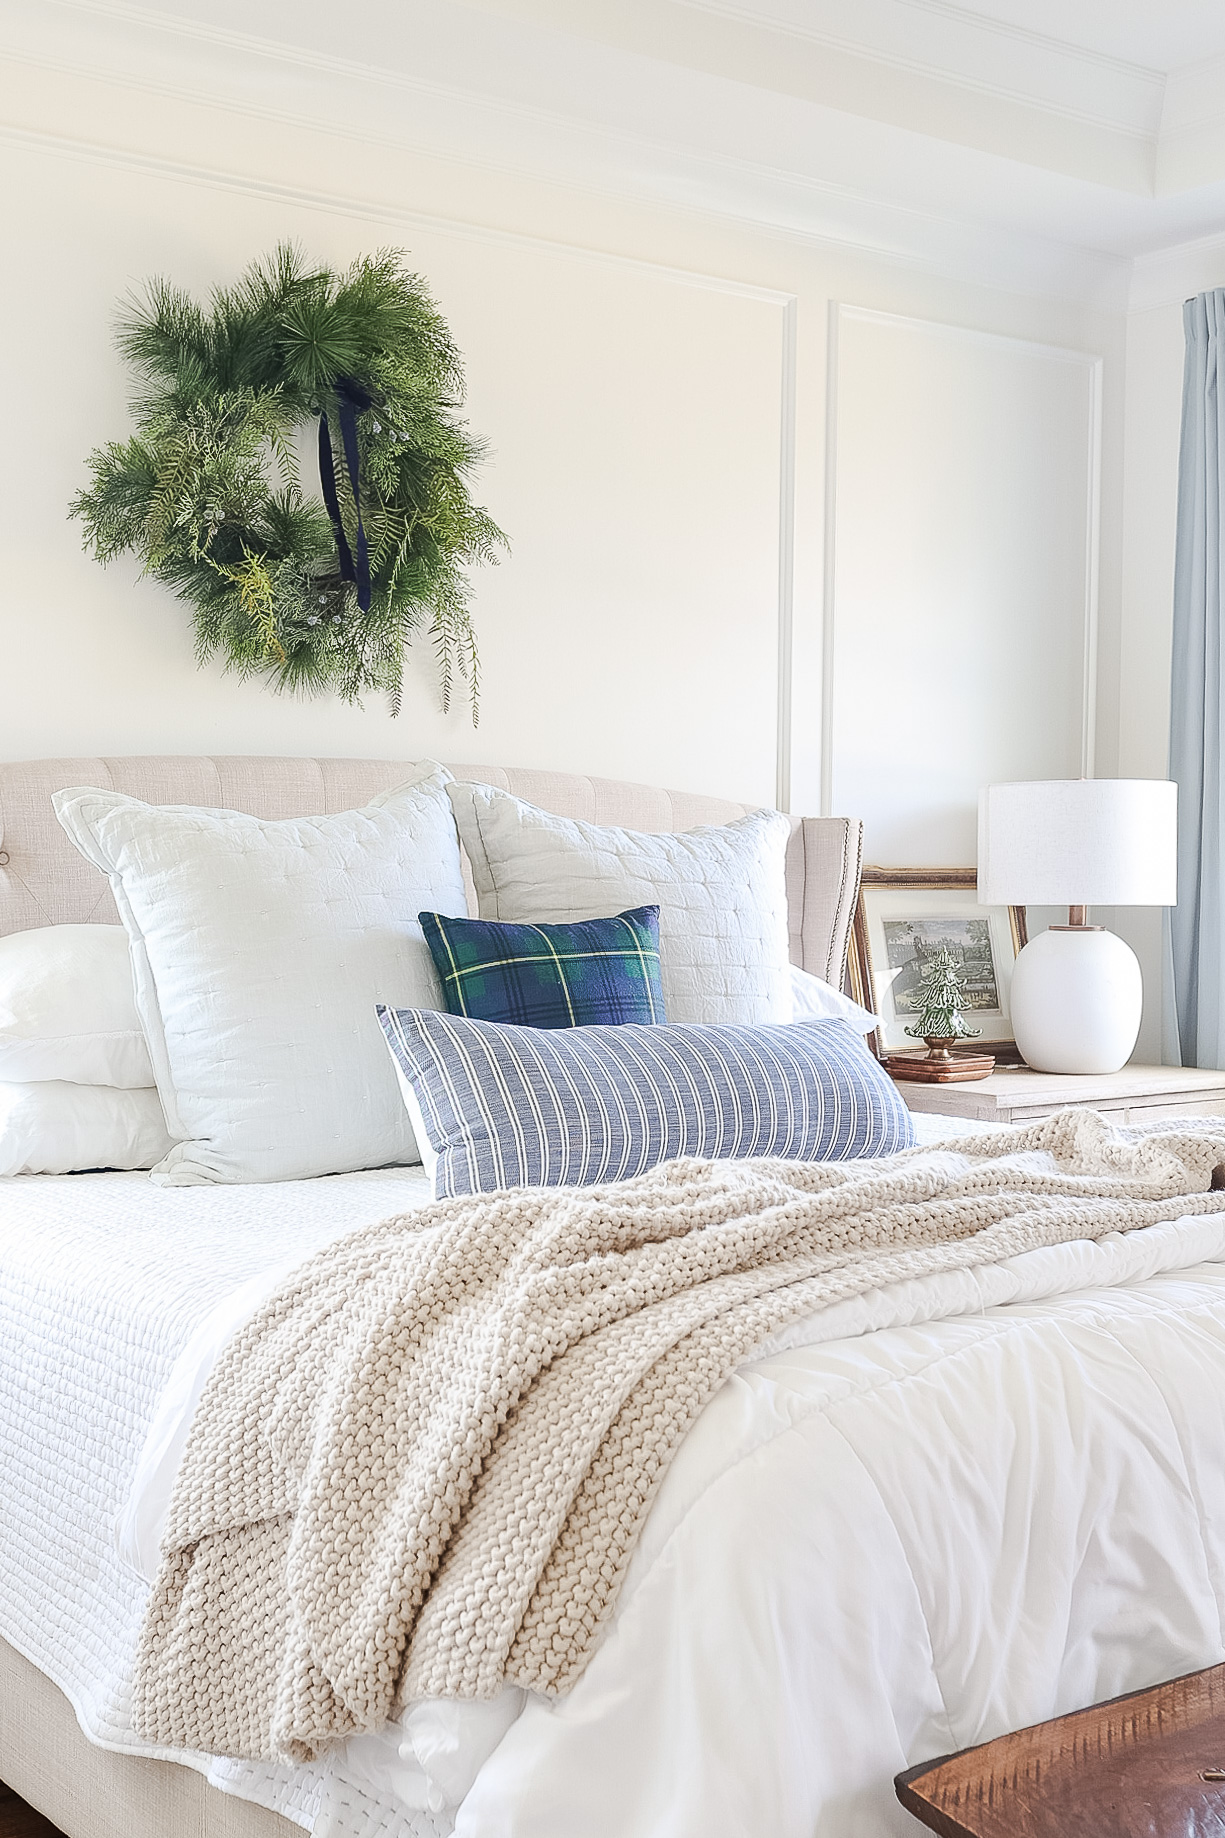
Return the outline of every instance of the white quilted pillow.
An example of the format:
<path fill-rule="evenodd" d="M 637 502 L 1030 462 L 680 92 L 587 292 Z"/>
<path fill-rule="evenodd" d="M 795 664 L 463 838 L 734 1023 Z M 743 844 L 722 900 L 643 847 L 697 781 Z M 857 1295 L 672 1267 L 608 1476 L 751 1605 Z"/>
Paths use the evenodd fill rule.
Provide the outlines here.
<path fill-rule="evenodd" d="M 174 1146 L 153 1172 L 164 1185 L 294 1179 L 420 1159 L 375 1017 L 376 1003 L 442 1007 L 441 991 L 416 915 L 426 908 L 462 917 L 466 908 L 458 843 L 441 767 L 426 763 L 409 783 L 380 795 L 362 810 L 305 819 L 265 820 L 234 812 L 152 806 L 114 792 L 80 788 L 55 795 L 57 816 L 81 851 L 109 876 L 132 947 L 137 1002 Z"/>
<path fill-rule="evenodd" d="M 723 826 L 703 826 L 687 832 L 651 834 L 559 818 L 493 787 L 454 781 L 448 787 L 462 840 L 470 859 L 482 917 L 503 921 L 565 922 L 605 916 L 646 904 L 659 904 L 662 987 L 668 1022 L 733 1026 L 790 1022 L 794 1008 L 789 970 L 785 856 L 791 825 L 781 813 L 762 810 Z"/>
<path fill-rule="evenodd" d="M 154 1077 L 134 998 L 132 967 L 127 935 L 121 926 L 64 924 L 16 932 L 0 938 L 0 1081 L 65 1081 L 85 1085 L 128 1088 L 152 1087 Z"/>

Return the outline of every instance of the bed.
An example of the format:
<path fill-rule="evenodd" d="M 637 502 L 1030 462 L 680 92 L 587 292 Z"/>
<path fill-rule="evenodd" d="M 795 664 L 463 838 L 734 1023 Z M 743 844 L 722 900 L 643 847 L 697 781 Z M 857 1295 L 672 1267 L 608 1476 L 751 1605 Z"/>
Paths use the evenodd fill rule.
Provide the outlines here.
<path fill-rule="evenodd" d="M 0 1776 L 74 1838 L 162 1838 L 166 1832 L 281 1838 L 312 1825 L 320 1838 L 536 1838 L 820 1833 L 822 1838 L 877 1838 L 908 1829 L 888 1790 L 897 1768 L 1014 1726 L 1221 1659 L 1225 1577 L 1225 1229 L 1219 1217 L 1175 1219 L 1146 1233 L 1027 1254 L 990 1270 L 894 1285 L 779 1335 L 725 1386 L 688 1438 L 655 1503 L 608 1635 L 568 1698 L 481 1707 L 421 1790 L 421 1742 L 408 1730 L 378 1744 L 360 1737 L 334 1767 L 178 1762 L 132 1753 L 124 1674 L 146 1587 L 131 1560 L 132 1471 L 175 1368 L 224 1318 L 236 1290 L 342 1228 L 419 1202 L 420 1170 L 409 1168 L 261 1188 L 259 1245 L 250 1239 L 251 1189 L 156 1190 L 139 1174 L 23 1178 L 2 1198 L 6 1392 L 20 1401 L 0 1423 L 7 1483 L 0 1511 Z M 72 851 L 48 812 L 49 793 L 69 784 L 107 784 L 154 802 L 189 802 L 276 815 L 347 809 L 402 776 L 396 762 L 169 759 L 43 761 L 0 769 L 0 932 L 65 921 L 114 921 L 105 885 Z M 858 875 L 859 826 L 833 819 L 796 823 L 787 863 L 792 956 L 840 982 Z M 503 785 L 549 810 L 659 830 L 736 817 L 744 807 L 600 781 L 459 767 L 456 774 Z M 447 1804 L 428 1804 L 448 1766 L 464 1778 Z M 128 1513 L 129 1551 L 120 1558 L 114 1521 Z M 425 1738 L 447 1745 L 437 1718 Z"/>

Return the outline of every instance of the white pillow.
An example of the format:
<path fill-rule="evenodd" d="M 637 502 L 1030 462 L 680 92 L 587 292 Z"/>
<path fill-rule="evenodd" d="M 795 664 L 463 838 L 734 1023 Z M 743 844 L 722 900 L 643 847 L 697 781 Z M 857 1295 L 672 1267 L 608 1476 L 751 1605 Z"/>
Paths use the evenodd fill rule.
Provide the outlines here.
<path fill-rule="evenodd" d="M 47 1173 L 55 1174 L 94 1169 L 149 1169 L 172 1147 L 156 1089 L 125 1089 L 49 1080 L 36 1082 L 0 1083 L 0 1176 Z"/>
<path fill-rule="evenodd" d="M 448 787 L 463 843 L 470 859 L 482 917 L 500 921 L 563 922 L 600 917 L 653 902 L 660 906 L 661 975 L 667 1022 L 720 1025 L 758 1025 L 792 1020 L 784 859 L 791 826 L 781 814 L 762 809 L 725 826 L 704 826 L 687 832 L 651 834 L 559 818 L 492 787 L 455 781 Z"/>
<path fill-rule="evenodd" d="M 60 792 L 53 800 L 60 821 L 82 852 L 108 874 L 131 941 L 137 1003 L 175 1146 L 153 1172 L 164 1185 L 292 1179 L 419 1159 L 374 1013 L 377 1002 L 442 1007 L 440 986 L 416 916 L 423 908 L 461 917 L 466 911 L 460 856 L 442 768 L 427 761 L 409 783 L 378 796 L 363 810 L 303 819 L 265 820 L 235 812 L 152 806 L 116 793 L 85 788 Z"/>
<path fill-rule="evenodd" d="M 135 1005 L 131 959 L 126 931 L 120 926 L 58 925 L 0 936 L 0 1081 L 63 1080 L 82 1084 L 129 1088 L 152 1086 L 154 1075 Z"/>
<path fill-rule="evenodd" d="M 793 964 L 790 971 L 793 1006 L 791 1021 L 836 1019 L 846 1021 L 858 1032 L 865 1035 L 881 1025 L 878 1017 L 823 980 Z"/>

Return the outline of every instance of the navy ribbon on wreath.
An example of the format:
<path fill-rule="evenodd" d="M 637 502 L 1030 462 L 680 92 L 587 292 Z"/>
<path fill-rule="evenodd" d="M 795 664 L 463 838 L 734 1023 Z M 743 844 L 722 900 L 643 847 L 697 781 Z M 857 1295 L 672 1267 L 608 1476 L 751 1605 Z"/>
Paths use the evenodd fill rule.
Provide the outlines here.
<path fill-rule="evenodd" d="M 319 426 L 319 464 L 323 498 L 335 534 L 341 578 L 356 585 L 358 605 L 363 612 L 369 611 L 371 603 L 371 586 L 368 550 L 361 512 L 360 487 L 360 467 L 356 419 L 358 413 L 372 406 L 372 397 L 355 378 L 343 376 L 336 379 L 333 388 L 337 404 L 337 419 L 356 512 L 356 559 L 350 548 L 340 512 L 330 432 L 326 410 L 321 410 Z"/>

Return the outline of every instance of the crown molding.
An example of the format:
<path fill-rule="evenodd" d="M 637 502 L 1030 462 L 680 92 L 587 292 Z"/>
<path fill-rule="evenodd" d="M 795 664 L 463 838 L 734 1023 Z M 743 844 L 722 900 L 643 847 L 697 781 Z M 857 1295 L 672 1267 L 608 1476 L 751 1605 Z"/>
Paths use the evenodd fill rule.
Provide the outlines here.
<path fill-rule="evenodd" d="M 1078 98 L 1075 103 L 971 71 L 955 72 L 926 58 L 868 46 L 844 35 L 771 19 L 722 0 L 610 0 L 621 18 L 628 21 L 634 4 L 647 4 L 648 44 L 666 6 L 735 23 L 761 35 L 813 45 L 835 52 L 870 75 L 872 66 L 912 77 L 943 92 L 956 92 L 1043 113 L 1079 127 L 1095 128 L 1151 148 L 1160 124 L 1163 81 L 1160 74 L 1064 46 L 1058 67 L 1075 74 L 1052 86 Z M 413 90 L 447 88 L 391 68 L 197 19 L 161 12 L 124 0 L 43 0 L 43 5 L 125 23 L 169 40 L 196 42 L 297 67 L 353 77 L 380 86 Z M 558 27 L 569 23 L 604 0 L 470 0 L 476 8 L 511 18 L 528 18 Z M 1130 85 L 1130 93 L 1085 106 L 1085 71 L 1094 71 Z M 883 4 L 967 20 L 963 10 L 941 0 L 883 0 Z M 1056 42 L 990 21 L 993 37 L 1009 37 L 1046 50 Z"/>
<path fill-rule="evenodd" d="M 248 60 L 258 59 L 275 66 L 349 78 L 379 89 L 458 100 L 472 95 L 469 90 L 362 60 L 347 58 L 205 21 L 178 17 L 120 0 L 41 0 L 41 12 L 53 8 L 85 17 L 119 23 L 159 38 L 165 45 L 203 44 L 234 54 L 233 74 L 248 69 Z M 122 69 L 108 73 L 117 81 L 166 92 L 166 82 L 155 67 L 142 70 L 136 64 L 125 63 Z M 49 67 L 95 69 L 70 60 L 55 41 L 30 57 Z M 497 105 L 523 115 L 542 113 L 505 99 Z M 264 112 L 247 93 L 245 111 L 257 115 Z M 2 55 L 16 55 L 11 34 Z M 206 80 L 201 74 L 198 94 L 207 95 Z M 179 86 L 181 93 L 196 93 L 196 85 Z M 189 59 L 182 66 L 196 73 Z M 130 43 L 124 49 L 129 55 L 133 49 Z"/>
<path fill-rule="evenodd" d="M 922 13 L 945 22 L 956 36 L 952 50 L 961 52 L 958 69 L 931 57 L 929 44 L 924 54 L 904 53 L 814 25 L 807 2 L 803 19 L 735 4 L 735 0 L 677 0 L 691 10 L 870 60 L 883 66 L 1047 112 L 1077 122 L 1109 129 L 1152 142 L 1159 131 L 1166 79 L 1162 72 L 1057 40 L 1038 32 L 972 12 L 947 0 L 875 0 L 879 18 L 895 26 L 902 12 Z M 1016 82 L 1016 47 L 1028 52 L 1029 87 Z M 1014 81 L 1001 82 L 997 70 L 1006 61 L 1011 65 Z M 864 29 L 868 8 L 859 0 L 855 22 Z M 948 34 L 940 46 L 946 54 L 950 48 Z M 990 49 L 990 61 L 982 60 L 982 48 Z M 1085 102 L 1086 84 L 1095 100 Z"/>
<path fill-rule="evenodd" d="M 125 159 L 148 170 L 214 175 L 210 183 L 269 184 L 280 194 L 319 202 L 343 194 L 345 210 L 396 221 L 435 221 L 374 202 L 387 185 L 387 151 L 565 195 L 568 221 L 580 223 L 583 198 L 607 200 L 816 249 L 834 250 L 964 284 L 1116 311 L 1164 304 L 1225 279 L 1221 236 L 1187 237 L 1186 230 L 1213 222 L 1206 191 L 1182 217 L 1180 241 L 1130 259 L 1125 224 L 1112 252 L 1078 240 L 1076 214 L 1063 213 L 1070 235 L 1022 228 L 1021 218 L 1041 224 L 1043 190 L 1011 193 L 1016 209 L 993 217 L 985 189 L 962 188 L 957 209 L 928 208 L 952 154 L 927 148 L 917 136 L 883 141 L 873 125 L 857 121 L 846 142 L 835 118 L 799 114 L 771 141 L 750 111 L 720 146 L 699 106 L 668 121 L 677 137 L 655 131 L 658 115 L 626 107 L 627 88 L 602 118 L 582 116 L 576 91 L 569 110 L 544 106 L 520 81 L 500 93 L 452 82 L 454 40 L 414 73 L 264 37 L 210 19 L 182 20 L 128 0 L 10 0 L 1 62 L 27 73 L 9 84 L 5 114 L 27 144 L 91 149 L 88 157 Z M 1164 116 L 1164 158 L 1205 159 L 1217 147 L 1216 171 L 1225 172 L 1225 58 L 1172 75 Z M 861 0 L 927 17 L 965 19 L 953 0 Z M 908 202 L 885 188 L 890 162 L 910 155 L 922 178 Z M 828 178 L 817 154 L 799 171 L 808 119 L 839 153 Z M 665 0 L 668 5 L 702 15 L 745 13 L 739 0 Z M 582 6 L 585 0 L 467 0 L 496 10 Z M 240 178 L 216 170 L 216 147 L 241 141 Z M 541 41 L 513 40 L 526 68 Z M 557 211 L 524 203 L 548 230 Z M 234 133 L 239 118 L 279 131 Z M 1019 29 L 991 23 L 994 36 L 1011 41 Z M 852 168 L 868 175 L 860 185 L 843 182 Z M 819 21 L 821 0 L 803 0 Z M 477 75 L 490 80 L 489 58 Z"/>
<path fill-rule="evenodd" d="M 1179 194 L 1203 184 L 1218 182 L 1225 173 L 1225 56 L 1173 72 L 1168 78 L 1157 154 L 1156 187 L 1158 196 Z"/>
<path fill-rule="evenodd" d="M 1133 260 L 1128 309 L 1134 312 L 1176 306 L 1197 293 L 1225 285 L 1225 231 L 1213 235 L 1188 241 L 1176 246 L 1140 255 Z"/>
<path fill-rule="evenodd" d="M 1109 71 L 1123 77 L 1161 87 L 1165 81 L 1164 72 L 1140 63 L 1072 44 L 1031 28 L 974 11 L 951 0 L 898 0 L 898 4 L 947 18 L 993 39 L 1025 44 L 1057 57 L 1070 65 Z"/>
<path fill-rule="evenodd" d="M 1077 122 L 1142 141 L 1153 154 L 1153 195 L 1168 198 L 1225 178 L 1225 54 L 1165 72 L 1060 41 L 1029 28 L 973 12 L 951 0 L 857 0 L 856 25 L 863 29 L 874 7 L 882 20 L 894 20 L 905 11 L 948 22 L 957 34 L 964 64 L 952 70 L 948 60 L 959 47 L 941 43 L 942 62 L 866 45 L 863 36 L 853 41 L 811 23 L 812 0 L 803 0 L 804 18 L 786 17 L 777 0 L 769 14 L 731 0 L 677 0 L 692 11 L 769 27 L 786 37 L 872 57 L 874 61 Z M 1024 81 L 1003 82 L 975 68 L 974 44 L 991 47 L 984 68 L 998 73 L 1010 45 L 1025 52 Z"/>
<path fill-rule="evenodd" d="M 1162 137 L 1188 132 L 1220 120 L 1225 111 L 1225 54 L 1215 58 L 1171 72 L 1166 81 L 1165 99 L 1161 129 Z"/>
<path fill-rule="evenodd" d="M 855 0 L 856 38 L 805 19 L 801 29 L 720 0 L 467 0 L 467 6 L 536 34 L 540 52 L 603 49 L 611 67 L 661 65 L 684 73 L 689 81 L 735 85 L 741 93 L 779 98 L 922 137 L 932 144 L 965 149 L 1141 197 L 1151 195 L 1162 92 L 1149 82 L 1094 68 L 1092 81 L 1082 65 L 1048 65 L 1027 83 L 1015 81 L 1018 55 L 969 56 L 964 45 L 944 46 L 934 62 L 918 16 L 895 0 Z M 803 0 L 815 20 L 835 0 Z M 1094 82 L 1106 86 L 1099 101 L 1092 100 Z M 1128 93 L 1106 94 L 1121 83 Z"/>
<path fill-rule="evenodd" d="M 245 82 L 237 92 L 219 71 L 198 69 L 191 83 L 129 66 L 121 79 L 102 69 L 86 45 L 84 61 L 46 48 L 11 51 L 8 59 L 28 75 L 8 85 L 10 126 L 26 144 L 82 149 L 90 157 L 116 158 L 152 170 L 200 175 L 215 170 L 215 148 L 234 138 L 223 117 L 238 115 L 295 131 L 292 149 L 279 134 L 260 147 L 260 169 L 243 175 L 241 183 L 272 182 L 280 196 L 331 197 L 340 142 L 349 148 L 345 185 L 351 200 L 363 195 L 370 151 L 415 155 L 475 171 L 514 176 L 574 196 L 598 196 L 815 247 L 832 248 L 978 286 L 1047 298 L 1074 299 L 1119 311 L 1126 296 L 1127 263 L 1062 242 L 883 201 L 846 187 L 730 156 L 702 154 L 641 134 L 622 134 L 516 103 L 497 102 L 424 79 L 391 75 L 381 79 L 394 107 L 375 110 L 362 65 L 349 91 L 337 90 L 337 74 L 304 59 L 308 82 L 295 93 L 296 107 L 270 101 L 274 86 Z M 139 11 L 120 0 L 66 0 L 76 10 L 130 16 Z M 180 106 L 159 120 L 151 107 L 132 108 L 134 94 Z M 393 205 L 374 204 L 366 194 L 372 214 L 401 219 Z M 401 99 L 411 86 L 415 106 L 406 112 Z M 28 80 L 34 70 L 44 73 L 42 87 Z M 216 183 L 234 182 L 234 175 L 216 172 Z M 214 28 L 207 28 L 210 42 L 223 42 Z M 111 124 L 127 144 L 114 145 Z"/>

